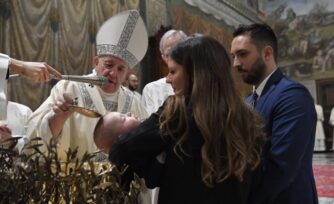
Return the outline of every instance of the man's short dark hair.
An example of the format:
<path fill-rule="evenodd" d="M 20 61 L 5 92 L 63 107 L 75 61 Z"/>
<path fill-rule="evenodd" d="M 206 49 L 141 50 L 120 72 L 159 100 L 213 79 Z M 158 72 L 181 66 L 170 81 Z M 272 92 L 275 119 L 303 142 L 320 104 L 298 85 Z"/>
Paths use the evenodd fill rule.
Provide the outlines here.
<path fill-rule="evenodd" d="M 272 47 L 274 52 L 274 58 L 277 63 L 278 50 L 277 39 L 275 34 L 271 27 L 266 24 L 262 24 L 256 23 L 255 24 L 245 25 L 240 25 L 233 33 L 233 37 L 238 37 L 236 36 L 242 35 L 249 34 L 250 37 L 253 43 L 259 48 L 261 48 L 268 45 Z"/>

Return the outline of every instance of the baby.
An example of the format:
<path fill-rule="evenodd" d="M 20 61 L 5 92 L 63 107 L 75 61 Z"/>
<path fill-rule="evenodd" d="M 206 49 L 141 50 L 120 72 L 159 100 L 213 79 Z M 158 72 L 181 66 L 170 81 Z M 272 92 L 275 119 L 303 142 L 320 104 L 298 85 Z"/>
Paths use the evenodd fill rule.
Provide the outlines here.
<path fill-rule="evenodd" d="M 140 122 L 139 118 L 135 116 L 131 113 L 124 114 L 117 112 L 110 112 L 104 116 L 100 120 L 96 126 L 95 130 L 94 131 L 94 140 L 96 145 L 104 152 L 108 154 L 109 154 L 110 147 L 114 140 L 119 136 L 128 132 L 140 124 Z"/>

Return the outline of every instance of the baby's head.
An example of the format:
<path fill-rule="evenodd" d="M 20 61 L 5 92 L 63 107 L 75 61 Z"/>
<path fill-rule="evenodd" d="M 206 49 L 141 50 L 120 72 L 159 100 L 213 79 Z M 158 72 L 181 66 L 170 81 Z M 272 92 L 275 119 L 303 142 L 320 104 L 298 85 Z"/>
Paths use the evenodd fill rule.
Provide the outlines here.
<path fill-rule="evenodd" d="M 131 113 L 124 114 L 117 112 L 109 112 L 109 113 L 102 117 L 98 123 L 95 128 L 94 135 L 94 139 L 96 146 L 105 152 L 105 153 L 109 153 L 110 146 L 111 146 L 114 141 L 119 135 L 124 134 L 128 132 L 140 124 L 140 120 Z"/>

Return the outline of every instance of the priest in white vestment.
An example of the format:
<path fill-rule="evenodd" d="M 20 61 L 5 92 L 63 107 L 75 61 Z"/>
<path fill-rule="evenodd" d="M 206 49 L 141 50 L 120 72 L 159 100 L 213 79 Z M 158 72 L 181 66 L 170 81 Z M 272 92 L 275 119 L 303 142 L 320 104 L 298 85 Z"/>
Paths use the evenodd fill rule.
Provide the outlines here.
<path fill-rule="evenodd" d="M 324 119 L 323 109 L 321 105 L 315 104 L 315 108 L 317 115 L 316 135 L 315 139 L 315 143 L 314 150 L 317 151 L 324 151 L 326 150 L 325 141 L 325 135 L 323 127 L 323 123 Z"/>
<path fill-rule="evenodd" d="M 131 73 L 126 77 L 126 81 L 125 81 L 127 85 L 127 87 L 140 101 L 141 99 L 141 94 L 138 92 L 137 91 L 139 85 L 139 81 L 137 76 L 135 74 Z"/>
<path fill-rule="evenodd" d="M 145 86 L 142 92 L 142 102 L 149 114 L 156 112 L 166 99 L 169 95 L 175 95 L 172 87 L 166 80 L 168 79 L 165 77 L 157 80 L 149 83 Z M 159 47 L 163 61 L 167 64 L 168 58 L 169 60 L 168 52 L 171 47 L 178 42 L 185 39 L 187 36 L 183 31 L 171 29 L 164 34 L 160 40 Z"/>
<path fill-rule="evenodd" d="M 11 137 L 21 137 L 14 148 L 15 151 L 20 152 L 22 149 L 25 143 L 26 131 L 26 124 L 29 118 L 32 114 L 32 110 L 27 106 L 15 102 L 9 101 L 7 107 L 7 119 L 0 122 L 0 137 L 1 141 L 5 139 L 7 139 Z"/>
<path fill-rule="evenodd" d="M 95 126 L 100 118 L 91 118 L 70 110 L 74 100 L 76 106 L 82 107 L 96 112 L 102 115 L 109 111 L 115 111 L 123 113 L 130 112 L 142 119 L 149 117 L 141 103 L 133 93 L 120 85 L 124 80 L 129 68 L 133 68 L 145 55 L 148 45 L 148 38 L 145 25 L 138 11 L 130 10 L 118 14 L 107 20 L 100 28 L 96 36 L 97 55 L 94 59 L 95 68 L 91 75 L 103 76 L 107 78 L 108 82 L 100 87 L 91 85 L 87 83 L 68 81 L 59 81 L 53 88 L 50 95 L 47 99 L 33 114 L 29 121 L 27 137 L 31 140 L 36 137 L 42 137 L 45 144 L 52 140 L 57 142 L 57 150 L 61 160 L 66 160 L 66 152 L 69 148 L 74 149 L 78 147 L 78 158 L 81 158 L 85 152 L 92 153 L 98 151 L 92 137 Z"/>

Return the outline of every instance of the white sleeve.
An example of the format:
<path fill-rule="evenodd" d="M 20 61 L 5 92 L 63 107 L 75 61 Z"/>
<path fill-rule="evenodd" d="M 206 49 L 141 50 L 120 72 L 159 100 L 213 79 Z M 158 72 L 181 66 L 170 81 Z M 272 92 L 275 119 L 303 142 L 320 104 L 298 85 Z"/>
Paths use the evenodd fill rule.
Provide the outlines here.
<path fill-rule="evenodd" d="M 21 154 L 22 150 L 24 146 L 28 141 L 28 139 L 26 137 L 27 132 L 28 128 L 27 123 L 29 119 L 33 112 L 32 111 L 28 106 L 21 106 L 22 120 L 23 122 L 24 120 L 24 128 L 22 134 L 23 138 L 18 140 L 16 147 L 19 153 Z"/>
<path fill-rule="evenodd" d="M 147 84 L 144 88 L 142 92 L 142 98 L 141 96 L 142 103 L 144 107 L 148 113 L 149 115 L 155 112 L 156 112 L 155 107 L 155 105 L 153 99 L 151 95 L 152 95 L 151 91 L 150 84 Z"/>
<path fill-rule="evenodd" d="M 323 110 L 322 106 L 319 105 L 319 120 L 323 122 L 324 121 L 324 117 Z"/>
<path fill-rule="evenodd" d="M 7 76 L 9 60 L 10 60 L 9 56 L 4 54 L 0 53 L 0 93 L 0 120 L 6 120 L 7 116 L 7 85 L 6 76 Z"/>

